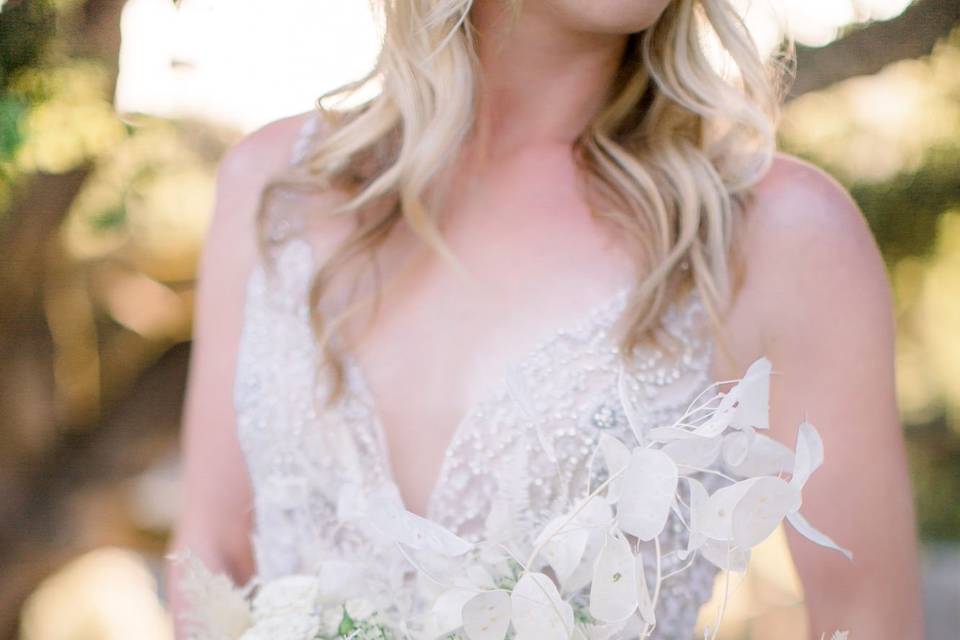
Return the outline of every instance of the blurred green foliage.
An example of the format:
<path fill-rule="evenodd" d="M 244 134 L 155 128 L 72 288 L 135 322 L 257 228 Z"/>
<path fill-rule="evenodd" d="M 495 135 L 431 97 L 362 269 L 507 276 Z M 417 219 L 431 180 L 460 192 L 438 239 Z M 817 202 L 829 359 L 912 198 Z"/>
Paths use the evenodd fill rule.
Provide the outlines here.
<path fill-rule="evenodd" d="M 22 68 L 29 68 L 46 59 L 46 53 L 55 32 L 56 10 L 52 3 L 45 0 L 6 2 L 0 11 L 0 86 L 6 87 L 9 78 Z"/>
<path fill-rule="evenodd" d="M 4 163 L 11 161 L 23 140 L 23 135 L 21 129 L 21 121 L 27 109 L 27 102 L 18 96 L 3 95 L 0 99 L 0 170 Z"/>

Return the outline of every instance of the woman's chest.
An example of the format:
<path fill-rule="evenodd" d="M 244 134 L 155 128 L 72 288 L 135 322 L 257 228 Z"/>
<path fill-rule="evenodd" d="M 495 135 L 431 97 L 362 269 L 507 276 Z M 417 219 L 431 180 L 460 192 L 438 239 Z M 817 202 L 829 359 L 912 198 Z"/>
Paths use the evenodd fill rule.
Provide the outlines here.
<path fill-rule="evenodd" d="M 262 496 L 275 496 L 290 508 L 311 511 L 319 528 L 333 524 L 339 494 L 345 485 L 395 488 L 406 502 L 412 493 L 420 504 L 407 506 L 465 535 L 481 532 L 492 503 L 509 504 L 517 522 L 542 516 L 574 497 L 588 492 L 590 453 L 603 431 L 624 439 L 630 436 L 626 410 L 631 410 L 635 428 L 646 428 L 670 421 L 709 383 L 710 344 L 701 335 L 703 316 L 698 299 L 692 295 L 669 308 L 665 324 L 683 347 L 674 354 L 652 347 L 621 355 L 609 329 L 623 309 L 624 295 L 616 295 L 544 335 L 518 357 L 511 358 L 478 396 L 425 456 L 428 438 L 410 440 L 407 464 L 421 473 L 422 493 L 417 497 L 396 473 L 397 463 L 383 418 L 362 367 L 348 356 L 345 394 L 329 408 L 315 401 L 324 395 L 326 380 L 316 377 L 317 360 L 306 310 L 286 303 L 296 291 L 268 286 L 261 273 L 251 277 L 244 330 L 238 360 L 235 399 L 240 439 L 248 460 L 255 492 Z M 297 289 L 297 276 L 308 271 L 308 256 L 293 251 L 284 258 L 288 286 Z M 410 403 L 418 402 L 415 383 L 410 389 Z"/>

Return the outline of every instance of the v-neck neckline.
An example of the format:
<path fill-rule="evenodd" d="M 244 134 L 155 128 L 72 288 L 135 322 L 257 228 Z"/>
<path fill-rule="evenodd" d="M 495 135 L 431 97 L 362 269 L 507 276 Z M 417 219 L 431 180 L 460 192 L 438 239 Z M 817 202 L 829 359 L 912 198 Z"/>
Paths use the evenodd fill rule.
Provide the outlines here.
<path fill-rule="evenodd" d="M 428 489 L 424 513 L 415 513 L 401 490 L 393 462 L 392 453 L 379 405 L 374 395 L 367 375 L 358 358 L 345 346 L 340 334 L 335 332 L 340 347 L 338 351 L 348 375 L 348 385 L 356 400 L 362 404 L 369 419 L 369 426 L 378 445 L 381 466 L 391 488 L 398 495 L 403 508 L 429 520 L 435 515 L 437 502 L 447 471 L 449 458 L 468 429 L 476 415 L 500 397 L 503 392 L 509 389 L 513 376 L 520 372 L 539 354 L 567 336 L 580 336 L 587 332 L 589 337 L 593 337 L 597 328 L 608 330 L 616 324 L 627 296 L 634 285 L 629 283 L 620 286 L 611 294 L 588 306 L 573 319 L 544 332 L 527 348 L 501 365 L 498 375 L 485 385 L 476 401 L 471 402 L 459 419 L 454 422 L 447 444 L 443 449 L 440 464 Z"/>

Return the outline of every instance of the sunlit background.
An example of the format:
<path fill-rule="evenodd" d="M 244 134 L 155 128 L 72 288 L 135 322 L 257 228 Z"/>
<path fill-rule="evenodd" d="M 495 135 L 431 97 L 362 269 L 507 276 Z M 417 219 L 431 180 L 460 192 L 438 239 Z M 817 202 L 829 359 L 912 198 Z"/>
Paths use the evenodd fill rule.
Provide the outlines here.
<path fill-rule="evenodd" d="M 0 638 L 31 640 L 170 639 L 172 628 L 162 600 L 161 557 L 173 522 L 178 486 L 178 424 L 188 356 L 195 266 L 211 207 L 213 177 L 218 156 L 237 137 L 275 118 L 309 109 L 321 91 L 360 75 L 373 62 L 377 41 L 365 3 L 359 0 L 182 0 L 7 0 L 0 5 L 0 417 Z M 737 0 L 761 47 L 771 48 L 785 30 L 799 43 L 799 71 L 781 129 L 781 147 L 825 168 L 849 189 L 867 215 L 886 259 L 897 304 L 899 399 L 910 450 L 923 553 L 929 638 L 956 638 L 960 628 L 960 240 L 960 35 L 956 0 Z M 780 532 L 763 545 L 747 578 L 735 579 L 724 639 L 806 639 L 803 598 Z"/>

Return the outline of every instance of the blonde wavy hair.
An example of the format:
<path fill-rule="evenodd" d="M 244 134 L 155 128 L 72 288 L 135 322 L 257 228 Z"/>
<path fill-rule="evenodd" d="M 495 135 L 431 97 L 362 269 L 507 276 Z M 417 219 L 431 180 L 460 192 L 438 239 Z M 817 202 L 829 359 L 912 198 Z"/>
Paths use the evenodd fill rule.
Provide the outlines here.
<path fill-rule="evenodd" d="M 603 208 L 591 206 L 592 214 L 617 224 L 641 275 L 618 324 L 626 323 L 619 346 L 626 354 L 655 333 L 667 305 L 690 287 L 698 287 L 712 325 L 719 330 L 721 311 L 729 303 L 742 271 L 734 240 L 753 185 L 767 172 L 775 153 L 775 132 L 792 56 L 763 58 L 730 0 L 672 0 L 656 22 L 642 32 L 631 34 L 607 101 L 574 142 L 574 154 L 592 192 L 606 204 Z M 258 234 L 262 256 L 269 257 L 273 248 L 302 231 L 312 216 L 352 215 L 356 226 L 318 268 L 309 289 L 311 320 L 321 362 L 332 367 L 330 402 L 343 392 L 345 369 L 333 339 L 337 326 L 371 300 L 355 302 L 331 318 L 318 311 L 334 277 L 352 260 L 365 257 L 378 277 L 375 252 L 402 219 L 425 244 L 463 272 L 460 263 L 444 242 L 431 189 L 459 152 L 474 123 L 479 66 L 470 14 L 473 0 L 373 0 L 382 28 L 382 46 L 376 65 L 367 76 L 322 95 L 316 103 L 328 125 L 291 166 L 266 185 L 258 209 Z M 327 190 L 333 188 L 347 197 L 324 211 L 312 211 L 295 225 L 270 214 L 277 193 Z M 323 103 L 352 95 L 372 82 L 380 82 L 381 91 L 355 108 L 329 110 Z M 518 17 L 521 0 L 504 0 Z M 792 54 L 792 41 L 776 51 Z M 372 301 L 378 305 L 382 293 L 378 285 Z"/>

